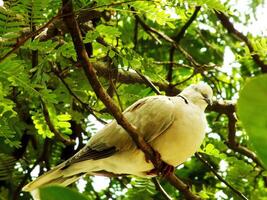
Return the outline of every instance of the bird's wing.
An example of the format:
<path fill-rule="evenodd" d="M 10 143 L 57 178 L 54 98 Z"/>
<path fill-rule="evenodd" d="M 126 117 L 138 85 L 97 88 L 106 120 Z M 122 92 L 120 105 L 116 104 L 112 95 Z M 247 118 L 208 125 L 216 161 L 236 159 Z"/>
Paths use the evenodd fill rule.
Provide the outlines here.
<path fill-rule="evenodd" d="M 126 118 L 131 124 L 137 128 L 139 134 L 141 134 L 146 142 L 150 142 L 152 141 L 170 127 L 173 122 L 175 118 L 174 113 L 175 106 L 170 97 L 162 96 L 155 96 L 151 97 L 144 98 L 136 102 L 126 109 L 123 113 Z M 92 159 L 95 160 L 108 157 L 119 151 L 124 151 L 129 150 L 136 147 L 136 146 L 126 131 L 114 120 L 108 124 L 89 140 L 88 144 L 79 152 L 73 157 L 66 162 L 66 166 L 78 162 Z"/>

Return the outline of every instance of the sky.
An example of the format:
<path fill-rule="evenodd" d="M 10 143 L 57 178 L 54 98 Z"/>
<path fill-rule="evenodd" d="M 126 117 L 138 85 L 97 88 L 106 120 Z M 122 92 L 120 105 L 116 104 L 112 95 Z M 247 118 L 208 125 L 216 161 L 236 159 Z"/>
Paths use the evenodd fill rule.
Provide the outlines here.
<path fill-rule="evenodd" d="M 253 36 L 267 36 L 267 9 L 267 1 L 265 0 L 264 4 L 259 6 L 257 8 L 255 16 L 252 12 L 252 10 L 249 5 L 249 2 L 254 0 L 230 0 L 229 5 L 231 8 L 235 8 L 237 11 L 241 13 L 240 19 L 245 21 L 245 13 L 250 15 L 251 20 L 249 24 L 244 26 L 245 25 L 236 23 L 234 25 L 237 29 L 245 34 L 249 33 Z M 222 2 L 223 2 L 227 0 L 222 0 Z"/>

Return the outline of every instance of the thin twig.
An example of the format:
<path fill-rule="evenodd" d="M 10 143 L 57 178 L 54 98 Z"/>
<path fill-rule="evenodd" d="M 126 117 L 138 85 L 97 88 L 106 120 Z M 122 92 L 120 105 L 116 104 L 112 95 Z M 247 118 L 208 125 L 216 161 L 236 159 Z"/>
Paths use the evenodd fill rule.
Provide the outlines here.
<path fill-rule="evenodd" d="M 46 139 L 43 146 L 43 150 L 39 157 L 37 159 L 34 163 L 32 167 L 28 167 L 27 173 L 24 175 L 21 181 L 14 192 L 12 200 L 17 200 L 19 199 L 19 195 L 23 186 L 25 185 L 27 180 L 30 176 L 31 173 L 34 169 L 41 161 L 45 160 L 46 155 L 47 151 L 47 148 L 51 145 L 46 145 L 49 143 L 50 139 L 46 138 Z"/>
<path fill-rule="evenodd" d="M 181 52 L 191 64 L 197 68 L 203 68 L 202 65 L 197 62 L 192 56 L 173 39 L 164 33 L 156 29 L 151 27 L 144 22 L 139 16 L 135 14 L 136 19 L 138 19 L 140 24 L 147 33 L 149 33 L 151 32 L 157 35 L 161 38 L 165 40 L 165 41 L 169 43 L 175 48 Z"/>
<path fill-rule="evenodd" d="M 190 76 L 183 80 L 173 85 L 175 87 L 186 82 L 195 76 L 197 73 L 193 72 Z"/>
<path fill-rule="evenodd" d="M 178 48 L 174 46 L 177 46 L 180 42 L 181 40 L 184 36 L 186 31 L 196 18 L 198 13 L 199 12 L 201 7 L 199 6 L 198 5 L 195 9 L 194 13 L 192 15 L 177 34 L 177 35 L 172 38 L 176 41 L 176 45 L 172 45 L 170 49 L 169 58 L 170 63 L 169 66 L 167 77 L 168 82 L 169 82 L 170 85 L 172 81 L 173 65 L 175 49 Z M 187 81 L 188 80 L 195 75 L 193 73 L 193 75 L 184 81 L 183 82 Z M 175 86 L 177 85 L 179 84 L 175 84 Z"/>
<path fill-rule="evenodd" d="M 220 103 L 218 102 L 214 102 L 212 106 L 209 106 L 207 110 L 209 111 L 213 111 L 218 113 L 227 115 L 228 119 L 228 139 L 226 143 L 226 144 L 228 147 L 236 152 L 237 152 L 252 159 L 257 165 L 263 169 L 265 169 L 264 165 L 262 163 L 253 151 L 249 150 L 248 148 L 241 145 L 235 140 L 236 138 L 236 128 L 235 128 L 237 120 L 235 115 L 236 105 L 231 102 L 224 102 Z"/>
<path fill-rule="evenodd" d="M 60 141 L 66 145 L 71 145 L 75 144 L 75 141 L 73 141 L 61 135 L 61 134 L 54 126 L 50 118 L 48 109 L 45 103 L 41 100 L 43 111 L 44 117 L 47 124 L 51 132 L 54 133 L 55 137 Z"/>
<path fill-rule="evenodd" d="M 59 14 L 57 15 L 52 18 L 44 25 L 35 31 L 31 32 L 26 36 L 22 38 L 19 38 L 18 42 L 16 43 L 12 49 L 3 56 L 0 58 L 0 62 L 1 62 L 9 56 L 16 51 L 27 41 L 37 35 L 49 26 L 54 20 L 59 18 L 60 16 Z"/>
<path fill-rule="evenodd" d="M 172 199 L 164 189 L 161 185 L 157 178 L 155 176 L 154 178 L 153 176 L 152 181 L 154 184 L 156 188 L 163 196 L 166 200 L 172 200 Z"/>
<path fill-rule="evenodd" d="M 230 22 L 230 20 L 224 13 L 219 11 L 215 11 L 216 14 L 218 19 L 220 20 L 222 25 L 227 29 L 229 33 L 233 34 L 235 37 L 244 42 L 247 46 L 250 52 L 251 56 L 254 61 L 261 69 L 262 73 L 267 73 L 267 64 L 265 64 L 263 60 L 261 60 L 260 56 L 256 53 L 254 48 L 252 44 L 248 38 L 241 32 L 234 28 L 234 26 L 232 22 Z"/>
<path fill-rule="evenodd" d="M 157 88 L 152 82 L 152 81 L 149 80 L 149 78 L 142 74 L 139 70 L 135 70 L 138 75 L 144 80 L 145 84 L 149 86 L 157 95 L 161 95 L 161 93 Z"/>
<path fill-rule="evenodd" d="M 133 36 L 134 42 L 134 50 L 136 51 L 138 47 L 138 21 L 136 18 L 135 22 L 134 31 L 134 38 Z"/>
<path fill-rule="evenodd" d="M 227 186 L 236 194 L 241 198 L 245 200 L 248 200 L 240 191 L 236 189 L 228 183 L 225 179 L 220 176 L 214 168 L 204 157 L 199 154 L 201 153 L 195 153 L 195 156 L 211 171 L 212 171 L 213 174 L 222 182 Z"/>
<path fill-rule="evenodd" d="M 172 82 L 173 74 L 174 58 L 175 49 L 174 46 L 171 46 L 169 53 L 169 60 L 168 71 L 166 79 L 168 81 L 169 85 L 170 86 Z"/>
<path fill-rule="evenodd" d="M 162 32 L 159 31 L 154 28 L 153 28 L 148 25 L 135 13 L 134 14 L 135 17 L 146 32 L 151 33 L 149 32 L 153 33 L 166 41 L 170 43 L 175 44 L 175 41 L 171 38 Z"/>
<path fill-rule="evenodd" d="M 95 114 L 93 109 L 86 103 L 85 103 L 74 93 L 70 87 L 66 82 L 57 69 L 55 69 L 53 70 L 55 74 L 61 81 L 66 88 L 69 92 L 71 96 L 72 96 L 81 104 L 84 109 L 85 109 L 92 115 L 100 122 L 104 124 L 107 124 L 107 122 L 100 118 Z"/>
<path fill-rule="evenodd" d="M 124 110 L 123 107 L 120 97 L 114 83 L 112 79 L 110 79 L 110 84 L 111 86 L 114 90 L 116 96 L 120 107 L 120 110 L 123 111 Z"/>

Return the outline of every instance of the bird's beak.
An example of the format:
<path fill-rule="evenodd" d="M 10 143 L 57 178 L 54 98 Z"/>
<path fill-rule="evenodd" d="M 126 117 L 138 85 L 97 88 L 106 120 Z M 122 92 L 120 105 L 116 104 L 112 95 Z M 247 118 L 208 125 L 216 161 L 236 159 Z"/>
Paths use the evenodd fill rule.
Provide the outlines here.
<path fill-rule="evenodd" d="M 210 98 L 206 97 L 202 100 L 206 101 L 207 104 L 211 106 L 212 104 L 212 100 Z"/>

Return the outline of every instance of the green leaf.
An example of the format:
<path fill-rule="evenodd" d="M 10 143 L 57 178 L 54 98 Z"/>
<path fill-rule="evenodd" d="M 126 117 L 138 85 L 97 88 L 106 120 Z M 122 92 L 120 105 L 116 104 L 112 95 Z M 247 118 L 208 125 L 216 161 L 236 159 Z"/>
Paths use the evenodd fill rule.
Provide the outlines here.
<path fill-rule="evenodd" d="M 263 176 L 267 177 L 267 171 L 263 171 L 262 174 Z"/>
<path fill-rule="evenodd" d="M 122 34 L 121 33 L 118 29 L 118 28 L 110 26 L 107 26 L 102 24 L 96 27 L 96 31 L 100 33 L 100 35 L 103 35 L 105 37 L 109 37 L 113 39 L 117 39 L 115 38 L 118 37 Z"/>
<path fill-rule="evenodd" d="M 35 127 L 37 129 L 38 133 L 39 134 L 44 138 L 49 137 L 47 138 L 52 138 L 54 135 L 49 129 L 48 125 L 47 125 L 43 115 L 40 111 L 30 111 L 31 117 Z"/>
<path fill-rule="evenodd" d="M 214 9 L 218 11 L 226 12 L 227 10 L 225 6 L 218 0 L 192 0 L 188 2 L 192 3 L 196 3 L 199 6 L 204 6 L 204 5 L 208 7 L 210 9 Z"/>
<path fill-rule="evenodd" d="M 12 171 L 14 170 L 14 166 L 16 162 L 16 159 L 13 157 L 7 154 L 0 153 L 0 180 L 10 180 L 10 179 L 12 176 Z"/>
<path fill-rule="evenodd" d="M 58 115 L 57 118 L 59 121 L 66 121 L 71 120 L 71 115 L 67 114 L 60 114 L 62 115 Z"/>
<path fill-rule="evenodd" d="M 262 75 L 257 77 L 249 79 L 242 90 L 240 92 L 240 97 L 238 101 L 237 107 L 238 115 L 245 129 L 249 136 L 250 140 L 254 146 L 256 150 L 258 155 L 262 160 L 267 167 L 267 153 L 266 149 L 267 141 L 267 114 L 266 109 L 267 111 L 267 105 L 266 101 L 267 97 L 267 75 Z"/>
<path fill-rule="evenodd" d="M 84 41 L 84 43 L 88 43 L 93 42 L 98 36 L 99 38 L 99 33 L 95 31 L 88 31 L 86 34 Z"/>
<path fill-rule="evenodd" d="M 43 200 L 57 200 L 61 199 L 68 200 L 88 200 L 84 196 L 67 188 L 56 186 L 49 186 L 40 189 L 40 199 Z"/>
<path fill-rule="evenodd" d="M 214 145 L 209 143 L 210 144 L 208 144 L 204 147 L 203 152 L 207 154 L 218 158 L 223 159 L 225 158 L 225 154 L 221 153 L 220 152 Z"/>

